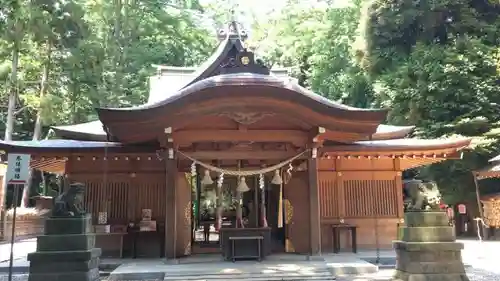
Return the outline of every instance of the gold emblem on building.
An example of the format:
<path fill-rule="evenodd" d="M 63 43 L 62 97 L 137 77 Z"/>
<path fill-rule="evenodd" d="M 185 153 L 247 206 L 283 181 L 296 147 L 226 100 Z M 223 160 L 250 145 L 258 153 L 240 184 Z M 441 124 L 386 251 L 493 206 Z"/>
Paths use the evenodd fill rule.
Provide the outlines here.
<path fill-rule="evenodd" d="M 185 247 L 184 250 L 184 255 L 186 256 L 190 255 L 192 251 L 191 242 L 190 240 Z"/>
<path fill-rule="evenodd" d="M 250 61 L 249 57 L 245 56 L 244 56 L 242 57 L 241 58 L 241 63 L 246 66 L 247 65 L 251 62 Z"/>
<path fill-rule="evenodd" d="M 286 239 L 285 242 L 285 252 L 291 253 L 295 252 L 295 249 L 290 239 Z"/>
<path fill-rule="evenodd" d="M 294 209 L 291 203 L 288 199 L 287 199 L 284 200 L 285 216 L 285 224 L 290 224 L 292 220 L 294 212 Z"/>
<path fill-rule="evenodd" d="M 192 203 L 190 202 L 188 202 L 185 207 L 184 210 L 184 216 L 185 224 L 188 226 L 192 225 L 191 224 L 191 217 Z"/>

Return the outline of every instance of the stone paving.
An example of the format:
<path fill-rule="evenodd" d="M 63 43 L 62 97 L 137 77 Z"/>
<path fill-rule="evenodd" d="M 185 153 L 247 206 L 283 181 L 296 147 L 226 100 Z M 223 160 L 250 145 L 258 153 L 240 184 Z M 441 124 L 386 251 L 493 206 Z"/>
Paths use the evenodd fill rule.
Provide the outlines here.
<path fill-rule="evenodd" d="M 380 270 L 378 273 L 374 274 L 357 275 L 353 276 L 338 276 L 337 279 L 339 281 L 383 281 L 390 280 L 392 275 L 393 270 Z M 500 281 L 500 275 L 480 269 L 468 268 L 467 273 L 471 281 Z M 28 281 L 28 275 L 24 274 L 17 274 L 13 276 L 13 281 Z M 0 277 L 0 281 L 8 281 L 8 276 L 2 275 Z M 101 281 L 106 281 L 106 278 L 102 278 Z"/>
<path fill-rule="evenodd" d="M 498 261 L 498 255 L 500 252 L 500 241 L 493 241 L 479 242 L 476 240 L 460 240 L 464 243 L 465 248 L 462 254 L 464 262 L 468 265 L 466 268 L 467 274 L 471 281 L 500 281 L 500 267 Z M 376 273 L 351 275 L 345 276 L 337 275 L 337 280 L 342 281 L 353 281 L 390 280 L 393 271 L 389 269 L 381 269 Z M 30 252 L 33 251 L 36 246 L 33 239 L 16 243 L 15 248 L 15 264 L 26 264 L 25 256 Z M 8 244 L 0 244 L 0 266 L 8 266 L 8 259 L 10 248 Z M 28 281 L 27 274 L 20 274 L 18 273 L 13 276 L 13 281 Z M 381 251 L 381 257 L 389 259 L 394 256 L 393 251 Z M 0 275 L 0 281 L 7 281 L 9 276 L 3 271 Z M 366 255 L 373 257 L 373 252 L 363 252 L 355 256 Z M 338 257 L 353 257 L 356 255 L 346 253 Z M 106 277 L 101 280 L 106 280 Z"/>

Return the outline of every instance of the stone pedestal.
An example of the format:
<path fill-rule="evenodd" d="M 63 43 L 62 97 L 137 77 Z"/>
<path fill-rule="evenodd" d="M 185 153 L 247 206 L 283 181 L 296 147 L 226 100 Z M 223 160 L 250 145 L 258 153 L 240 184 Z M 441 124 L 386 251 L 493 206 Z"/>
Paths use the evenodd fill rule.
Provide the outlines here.
<path fill-rule="evenodd" d="M 449 226 L 447 214 L 443 212 L 409 212 L 405 214 L 405 225 L 402 230 L 402 240 L 393 242 L 397 257 L 394 280 L 413 281 L 468 281 L 460 252 L 463 248 L 463 244 L 456 241 L 455 235 L 453 227 Z"/>
<path fill-rule="evenodd" d="M 101 249 L 95 247 L 95 234 L 92 233 L 92 223 L 90 214 L 83 217 L 48 217 L 45 223 L 44 234 L 37 237 L 37 248 L 36 252 L 30 253 L 27 258 L 30 262 L 29 277 L 28 281 L 95 281 L 99 280 L 99 258 L 101 254 Z"/>

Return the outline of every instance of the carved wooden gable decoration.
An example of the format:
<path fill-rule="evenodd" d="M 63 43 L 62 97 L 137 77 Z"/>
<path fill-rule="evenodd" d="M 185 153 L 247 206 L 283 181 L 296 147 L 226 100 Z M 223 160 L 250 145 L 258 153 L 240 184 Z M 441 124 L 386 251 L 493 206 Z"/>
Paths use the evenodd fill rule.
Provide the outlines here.
<path fill-rule="evenodd" d="M 266 66 L 262 60 L 256 59 L 254 53 L 249 51 L 246 49 L 239 51 L 234 47 L 232 48 L 234 49 L 229 52 L 227 57 L 220 65 L 219 74 L 244 73 L 253 73 L 257 74 L 270 75 L 270 69 Z"/>

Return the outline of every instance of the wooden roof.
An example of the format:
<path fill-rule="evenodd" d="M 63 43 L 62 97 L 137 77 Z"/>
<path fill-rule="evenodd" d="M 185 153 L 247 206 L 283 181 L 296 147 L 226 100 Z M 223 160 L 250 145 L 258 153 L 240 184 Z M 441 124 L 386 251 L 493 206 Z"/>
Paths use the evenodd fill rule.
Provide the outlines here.
<path fill-rule="evenodd" d="M 83 141 L 75 140 L 52 139 L 54 140 L 26 141 L 0 141 L 0 150 L 10 153 L 44 154 L 63 156 L 74 153 L 104 153 L 105 151 L 112 152 L 133 153 L 154 152 L 155 150 L 154 146 L 142 145 L 125 145 L 120 143 L 112 142 Z"/>
<path fill-rule="evenodd" d="M 325 153 L 335 155 L 346 155 L 350 154 L 354 151 L 368 155 L 386 154 L 388 151 L 397 155 L 416 155 L 420 156 L 427 155 L 432 155 L 436 153 L 452 153 L 468 147 L 471 141 L 470 139 L 429 139 L 399 139 L 370 141 L 359 141 L 352 144 L 348 144 L 344 145 L 325 143 L 323 149 L 322 149 Z"/>
<path fill-rule="evenodd" d="M 400 139 L 398 140 L 360 141 L 350 145 L 327 145 L 321 149 L 319 154 L 325 157 L 342 157 L 349 158 L 353 157 L 384 158 L 390 157 L 402 159 L 400 166 L 402 170 L 437 162 L 452 158 L 457 159 L 461 157 L 459 150 L 468 146 L 471 140 L 426 140 Z M 118 155 L 156 154 L 159 148 L 151 145 L 137 146 L 125 145 L 120 143 L 66 140 L 44 140 L 40 141 L 0 141 L 0 150 L 12 153 L 28 153 L 33 155 L 31 167 L 50 172 L 59 173 L 64 170 L 65 163 L 70 156 L 79 155 L 89 155 L 101 157 L 107 153 Z"/>
<path fill-rule="evenodd" d="M 364 109 L 347 106 L 329 100 L 302 87 L 293 79 L 274 76 L 268 67 L 260 60 L 256 58 L 254 53 L 245 49 L 241 34 L 230 28 L 224 36 L 216 51 L 186 79 L 179 84 L 164 89 L 165 94 L 143 105 L 126 108 L 98 108 L 97 112 L 100 120 L 105 126 L 105 130 L 115 140 L 124 143 L 138 143 L 157 139 L 159 134 L 167 127 L 177 128 L 189 121 L 202 119 L 207 115 L 223 112 L 266 112 L 284 115 L 296 119 L 312 127 L 323 127 L 333 132 L 350 134 L 350 139 L 358 140 L 367 139 L 376 132 L 378 126 L 386 117 L 387 109 Z M 98 136 L 86 135 L 87 140 L 98 140 Z"/>
<path fill-rule="evenodd" d="M 416 155 L 418 156 L 431 155 L 434 153 L 450 153 L 455 152 L 467 147 L 470 143 L 470 139 L 443 140 L 403 139 L 395 139 L 393 140 L 363 141 L 358 141 L 352 144 L 333 144 L 326 141 L 321 151 L 330 155 L 341 155 L 345 156 L 352 155 Z M 28 141 L 0 141 L 0 150 L 12 153 L 27 153 L 40 154 L 53 152 L 62 156 L 66 154 L 86 152 L 104 152 L 106 148 L 107 152 L 123 153 L 133 153 L 154 152 L 161 147 L 153 145 L 128 145 L 116 142 L 107 142 L 87 141 L 56 139 L 52 140 Z"/>
<path fill-rule="evenodd" d="M 500 162 L 500 155 L 498 155 L 493 158 L 488 161 L 490 162 Z"/>
<path fill-rule="evenodd" d="M 288 81 L 267 75 L 247 73 L 227 74 L 210 77 L 195 83 L 181 90 L 176 94 L 156 103 L 128 108 L 102 108 L 97 110 L 100 119 L 110 134 L 122 143 L 136 143 L 156 139 L 158 135 L 166 127 L 176 127 L 183 123 L 195 120 L 202 120 L 204 116 L 222 112 L 267 112 L 280 114 L 307 122 L 311 128 L 320 126 L 332 131 L 351 133 L 359 135 L 358 139 L 364 139 L 375 132 L 378 126 L 386 116 L 387 110 L 360 109 L 347 106 L 331 101 L 298 85 L 292 81 Z"/>
<path fill-rule="evenodd" d="M 107 136 L 105 131 L 104 131 L 102 122 L 98 120 L 89 122 L 72 125 L 54 126 L 52 128 L 58 138 L 75 140 L 94 141 L 107 141 Z M 375 133 L 371 135 L 371 140 L 380 140 L 399 139 L 404 138 L 414 130 L 414 126 L 397 126 L 380 124 L 377 128 Z M 324 135 L 324 139 L 328 139 L 329 132 L 327 131 Z"/>
<path fill-rule="evenodd" d="M 478 179 L 495 178 L 499 178 L 500 176 L 500 155 L 497 156 L 489 160 L 489 165 L 480 170 L 474 172 L 477 178 Z"/>

